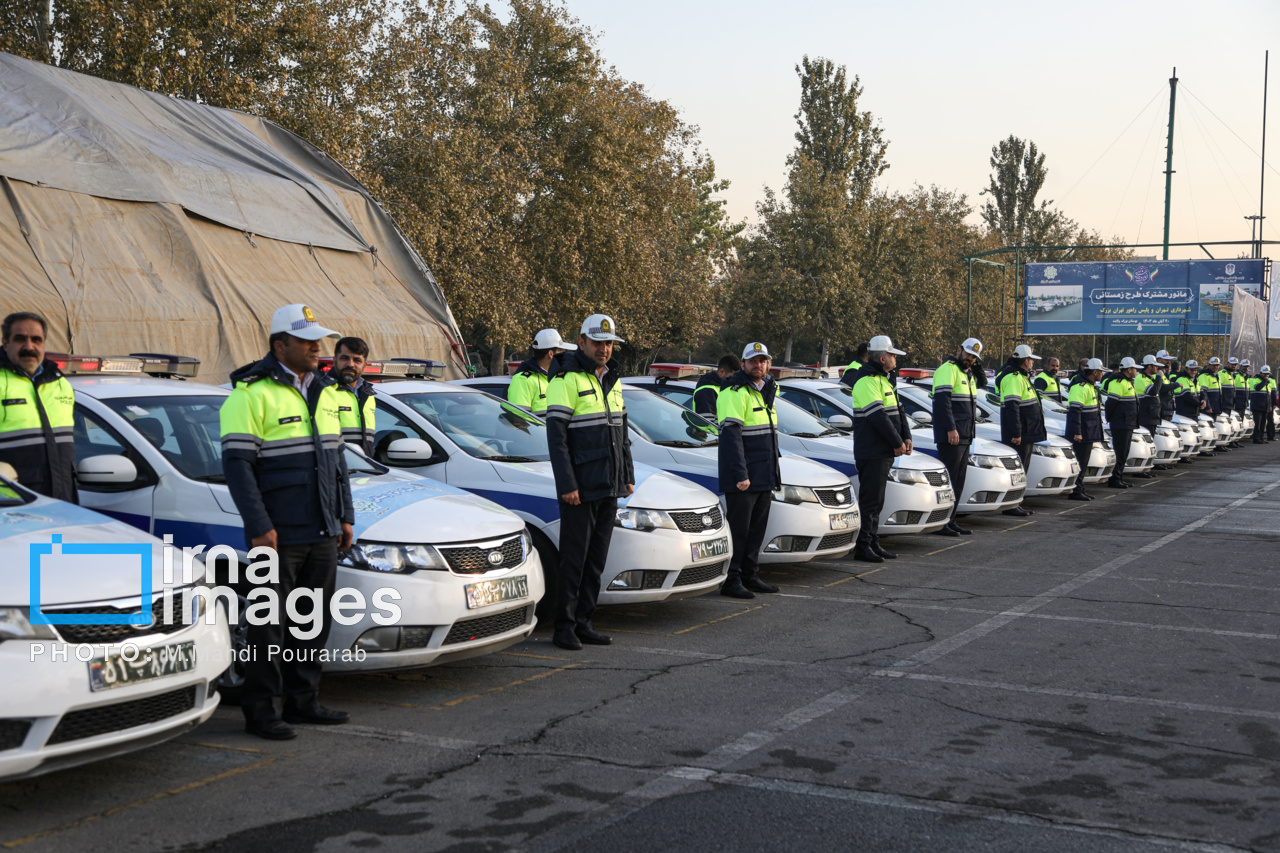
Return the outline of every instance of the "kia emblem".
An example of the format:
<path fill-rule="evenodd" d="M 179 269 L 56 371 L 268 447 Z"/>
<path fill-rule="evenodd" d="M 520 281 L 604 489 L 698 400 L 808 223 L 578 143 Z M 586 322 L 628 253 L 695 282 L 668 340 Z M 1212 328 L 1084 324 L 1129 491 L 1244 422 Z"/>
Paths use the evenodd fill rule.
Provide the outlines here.
<path fill-rule="evenodd" d="M 701 519 L 704 527 L 711 527 L 713 524 L 713 517 L 708 514 L 704 514 Z"/>
<path fill-rule="evenodd" d="M 498 550 L 494 550 L 489 552 L 487 559 L 490 564 L 494 566 L 499 566 L 504 560 L 502 553 Z"/>

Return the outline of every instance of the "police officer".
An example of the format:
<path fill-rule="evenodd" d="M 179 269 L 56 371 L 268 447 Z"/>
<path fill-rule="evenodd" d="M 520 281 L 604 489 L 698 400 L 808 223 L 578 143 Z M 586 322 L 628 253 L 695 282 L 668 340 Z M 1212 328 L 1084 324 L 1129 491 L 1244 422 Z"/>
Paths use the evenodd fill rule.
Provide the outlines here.
<path fill-rule="evenodd" d="M 1189 359 L 1175 375 L 1174 384 L 1175 413 L 1198 423 L 1198 416 L 1206 406 L 1199 381 L 1199 364 L 1193 359 Z M 1199 455 L 1205 457 L 1213 457 L 1210 449 L 1200 451 Z M 1192 460 L 1183 458 L 1182 463 L 1190 464 Z"/>
<path fill-rule="evenodd" d="M 1094 499 L 1084 489 L 1083 484 L 1087 463 L 1094 445 L 1104 439 L 1099 393 L 1096 384 L 1103 374 L 1104 366 L 1102 360 L 1094 358 L 1087 361 L 1083 369 L 1077 372 L 1076 380 L 1070 385 L 1065 433 L 1065 437 L 1072 442 L 1074 454 L 1080 462 L 1080 471 L 1073 490 L 1067 499 L 1079 501 L 1089 501 Z"/>
<path fill-rule="evenodd" d="M 1116 370 L 1104 378 L 1102 387 L 1105 400 L 1105 414 L 1110 429 L 1116 456 L 1116 466 L 1106 485 L 1113 488 L 1129 488 L 1132 484 L 1125 482 L 1124 469 L 1131 449 L 1133 434 L 1138 425 L 1138 395 L 1133 381 L 1138 371 L 1136 363 L 1131 357 L 1124 357 Z"/>
<path fill-rule="evenodd" d="M 1175 359 L 1167 350 L 1161 349 L 1156 353 L 1155 358 L 1158 366 L 1158 370 L 1164 379 L 1159 393 L 1160 401 L 1160 415 L 1162 420 L 1172 421 L 1176 409 L 1174 400 L 1175 382 L 1175 376 L 1179 368 Z"/>
<path fill-rule="evenodd" d="M 1235 379 L 1235 393 L 1234 408 L 1243 423 L 1250 406 L 1249 402 L 1250 388 L 1250 363 L 1248 359 L 1241 359 L 1238 364 Z M 1243 447 L 1242 440 L 1236 442 L 1236 447 Z"/>
<path fill-rule="evenodd" d="M 41 494 L 72 503 L 78 502 L 75 478 L 74 413 L 74 392 L 54 362 L 45 358 L 46 322 L 40 315 L 30 312 L 17 312 L 8 315 L 0 326 L 0 461 L 9 463 L 14 469 L 21 484 Z"/>
<path fill-rule="evenodd" d="M 869 344 L 865 342 L 858 345 L 855 352 L 855 357 L 848 365 L 842 374 L 841 381 L 845 384 L 851 387 L 856 379 L 857 372 L 862 368 L 864 363 L 868 360 Z"/>
<path fill-rule="evenodd" d="M 1018 452 L 1024 471 L 1028 471 L 1033 446 L 1048 437 L 1038 390 L 1032 385 L 1030 374 L 1033 362 L 1041 357 L 1033 354 L 1030 346 L 1024 344 L 1017 347 L 995 378 L 996 392 L 1001 402 L 1001 440 Z M 1035 512 L 1020 506 L 1005 510 L 1003 514 L 1024 517 Z"/>
<path fill-rule="evenodd" d="M 1258 374 L 1249 380 L 1249 400 L 1254 422 L 1252 440 L 1254 444 L 1265 444 L 1264 434 L 1267 424 L 1272 422 L 1271 403 L 1275 388 L 1275 384 L 1271 377 L 1271 371 L 1269 365 L 1263 365 Z"/>
<path fill-rule="evenodd" d="M 1206 368 L 1198 375 L 1197 382 L 1203 403 L 1204 413 L 1213 418 L 1221 413 L 1220 381 L 1217 375 L 1222 364 L 1217 357 L 1211 357 Z"/>
<path fill-rule="evenodd" d="M 560 361 L 560 371 L 551 379 L 547 391 L 547 431 L 550 460 L 557 487 L 561 522 L 559 570 L 557 576 L 553 643 L 561 648 L 580 651 L 582 644 L 609 645 L 612 639 L 595 631 L 592 622 L 617 511 L 617 499 L 633 494 L 635 479 L 618 363 L 613 358 L 614 343 L 622 343 L 612 317 L 594 313 L 583 322 L 576 350 L 567 351 Z"/>
<path fill-rule="evenodd" d="M 976 437 L 976 414 L 975 399 L 977 391 L 986 385 L 986 376 L 979 360 L 982 349 L 982 342 L 975 338 L 967 338 L 959 347 L 954 357 L 943 363 L 934 373 L 931 394 L 933 401 L 933 430 L 940 460 L 947 469 L 957 498 L 963 492 L 969 457 L 969 448 Z M 948 536 L 970 535 L 972 531 L 962 527 L 956 522 L 955 511 L 959 504 L 957 499 L 948 524 L 937 533 Z"/>
<path fill-rule="evenodd" d="M 1221 412 L 1228 415 L 1236 409 L 1236 372 L 1240 363 L 1236 357 L 1231 356 L 1218 372 L 1217 377 L 1219 381 Z M 1244 446 L 1235 440 L 1229 442 L 1228 447 L 1239 448 Z"/>
<path fill-rule="evenodd" d="M 324 708 L 317 700 L 322 666 L 316 653 L 325 648 L 329 630 L 328 616 L 335 585 L 338 553 L 351 547 L 354 515 L 338 411 L 344 396 L 333 380 L 318 370 L 321 339 L 340 335 L 319 325 L 311 309 L 299 303 L 278 308 L 270 322 L 270 352 L 262 359 L 232 372 L 233 391 L 220 410 L 223 466 L 227 487 L 242 518 L 249 548 L 267 547 L 278 552 L 278 579 L 257 584 L 274 590 L 277 600 L 284 603 L 295 589 L 320 589 L 317 618 L 321 627 L 315 638 L 298 639 L 283 607 L 277 624 L 248 625 L 248 645 L 254 649 L 253 659 L 245 663 L 245 684 L 241 703 L 248 733 L 279 741 L 297 736 L 290 723 L 339 724 L 349 721 L 347 713 Z M 283 713 L 274 703 L 283 696 Z"/>
<path fill-rule="evenodd" d="M 1143 359 L 1141 370 L 1134 377 L 1133 386 L 1138 398 L 1138 425 L 1148 430 L 1154 438 L 1160 426 L 1162 419 L 1162 393 L 1165 382 L 1164 377 L 1160 372 L 1160 366 L 1155 356 L 1146 354 Z M 1133 476 L 1144 479 L 1153 479 L 1155 476 L 1146 471 Z M 1170 470 L 1170 466 L 1163 464 L 1156 464 L 1152 467 L 1156 470 Z"/>
<path fill-rule="evenodd" d="M 1059 403 L 1063 402 L 1062 392 L 1059 385 L 1058 375 L 1060 364 L 1058 358 L 1050 357 L 1046 362 L 1045 368 L 1035 377 L 1033 384 L 1042 397 L 1047 397 Z"/>
<path fill-rule="evenodd" d="M 732 354 L 725 354 L 719 361 L 717 368 L 704 374 L 697 382 L 693 398 L 695 411 L 714 420 L 718 419 L 718 407 L 717 400 L 720 390 L 726 386 L 727 381 L 741 369 L 740 359 Z"/>
<path fill-rule="evenodd" d="M 717 413 L 721 429 L 718 456 L 719 487 L 725 498 L 732 543 L 732 554 L 721 595 L 749 600 L 756 593 L 777 593 L 779 588 L 758 578 L 758 555 L 763 544 L 774 492 L 782 487 L 779 463 L 780 452 L 774 403 L 778 387 L 769 372 L 771 357 L 764 344 L 754 341 L 745 347 L 741 358 L 742 368 L 730 377 L 718 394 Z"/>
<path fill-rule="evenodd" d="M 529 357 L 518 366 L 508 387 L 508 402 L 530 413 L 542 416 L 548 408 L 547 395 L 553 361 L 560 353 L 577 351 L 577 345 L 565 342 L 556 329 L 542 329 L 534 336 Z"/>
<path fill-rule="evenodd" d="M 372 455 L 374 448 L 376 404 L 374 386 L 362 377 L 371 351 L 366 341 L 357 337 L 343 337 L 336 343 L 332 372 L 337 381 L 337 387 L 340 393 L 339 416 L 343 441 L 353 443 L 360 447 L 366 455 Z"/>
<path fill-rule="evenodd" d="M 882 547 L 878 537 L 879 515 L 883 507 L 888 477 L 894 458 L 912 453 L 913 444 L 905 411 L 901 406 L 890 374 L 896 369 L 896 356 L 906 354 L 894 347 L 889 336 L 874 336 L 868 344 L 867 362 L 854 375 L 852 398 L 854 409 L 854 454 L 859 480 L 859 500 L 861 526 L 854 552 L 854 559 L 875 563 L 896 558 L 895 554 Z"/>

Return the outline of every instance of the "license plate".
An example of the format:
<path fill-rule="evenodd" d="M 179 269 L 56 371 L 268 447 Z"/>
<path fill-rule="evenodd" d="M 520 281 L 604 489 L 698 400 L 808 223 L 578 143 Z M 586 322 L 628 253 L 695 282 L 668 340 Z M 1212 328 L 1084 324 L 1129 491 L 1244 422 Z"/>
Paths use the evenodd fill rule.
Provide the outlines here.
<path fill-rule="evenodd" d="M 954 496 L 953 491 L 949 489 L 937 491 L 937 504 L 954 503 Z"/>
<path fill-rule="evenodd" d="M 1071 468 L 1071 475 L 1077 475 L 1080 471 L 1080 467 L 1078 463 L 1072 461 Z"/>
<path fill-rule="evenodd" d="M 691 544 L 692 560 L 695 562 L 728 555 L 729 551 L 729 541 L 726 536 L 718 539 L 695 543 Z"/>
<path fill-rule="evenodd" d="M 527 576 L 523 576 L 474 582 L 464 587 L 467 609 L 476 609 L 507 601 L 522 599 L 529 596 Z"/>
<path fill-rule="evenodd" d="M 1022 472 L 1015 472 L 1010 474 L 1011 481 L 1011 485 L 1015 487 L 1021 486 L 1025 486 L 1026 482 L 1026 475 Z"/>
<path fill-rule="evenodd" d="M 190 642 L 155 647 L 147 649 L 137 648 L 136 653 L 125 654 L 112 654 L 89 661 L 88 666 L 91 691 L 95 692 L 129 685 L 192 671 L 196 665 L 195 642 Z"/>
<path fill-rule="evenodd" d="M 858 518 L 858 513 L 854 512 L 846 512 L 848 513 L 832 514 L 829 517 L 830 529 L 835 530 L 844 530 L 852 528 L 857 524 Z"/>

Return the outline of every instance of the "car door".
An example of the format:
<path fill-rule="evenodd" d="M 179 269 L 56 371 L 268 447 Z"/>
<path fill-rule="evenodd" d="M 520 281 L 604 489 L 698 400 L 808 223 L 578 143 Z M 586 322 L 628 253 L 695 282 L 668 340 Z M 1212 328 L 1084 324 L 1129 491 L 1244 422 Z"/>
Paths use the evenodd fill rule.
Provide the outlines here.
<path fill-rule="evenodd" d="M 88 410 L 83 403 L 77 402 L 74 412 L 75 459 L 77 464 L 88 457 L 108 455 L 128 458 L 136 467 L 138 475 L 132 483 L 107 485 L 78 483 L 79 500 L 81 505 L 122 521 L 149 533 L 154 533 L 153 505 L 158 476 L 152 467 L 100 416 Z"/>

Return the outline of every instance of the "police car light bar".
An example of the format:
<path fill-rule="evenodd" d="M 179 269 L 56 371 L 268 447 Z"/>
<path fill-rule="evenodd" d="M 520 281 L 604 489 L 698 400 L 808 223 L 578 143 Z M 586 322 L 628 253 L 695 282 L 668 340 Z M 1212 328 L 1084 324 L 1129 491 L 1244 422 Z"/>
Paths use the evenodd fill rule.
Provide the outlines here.
<path fill-rule="evenodd" d="M 139 360 L 141 364 L 140 371 L 151 376 L 179 378 L 195 378 L 198 374 L 201 362 L 193 357 L 177 355 L 156 353 L 130 353 L 130 358 Z"/>
<path fill-rule="evenodd" d="M 900 378 L 910 380 L 931 378 L 935 372 L 935 369 L 923 368 L 901 368 L 898 372 Z"/>
<path fill-rule="evenodd" d="M 418 378 L 437 379 L 442 378 L 445 367 L 444 363 L 432 360 L 408 358 L 394 358 L 382 363 L 382 377 L 387 378 Z"/>
<path fill-rule="evenodd" d="M 515 374 L 517 369 L 522 362 L 520 361 L 507 361 L 505 367 L 506 375 L 510 376 Z"/>
<path fill-rule="evenodd" d="M 108 373 L 113 374 L 142 374 L 143 363 L 140 359 L 124 356 L 75 356 L 62 353 L 46 353 L 46 358 L 54 362 L 65 376 Z"/>
<path fill-rule="evenodd" d="M 654 363 L 649 366 L 649 375 L 653 377 L 665 377 L 669 379 L 681 379 L 694 376 L 698 373 L 698 368 L 688 364 L 666 363 Z"/>
<path fill-rule="evenodd" d="M 818 368 L 802 367 L 782 367 L 776 366 L 770 368 L 770 372 L 777 380 L 796 378 L 814 379 L 820 377 L 820 372 Z"/>

